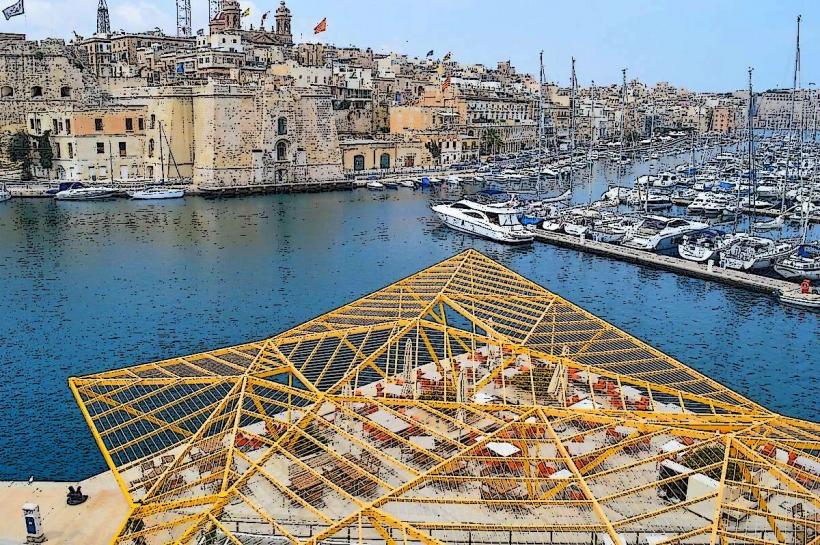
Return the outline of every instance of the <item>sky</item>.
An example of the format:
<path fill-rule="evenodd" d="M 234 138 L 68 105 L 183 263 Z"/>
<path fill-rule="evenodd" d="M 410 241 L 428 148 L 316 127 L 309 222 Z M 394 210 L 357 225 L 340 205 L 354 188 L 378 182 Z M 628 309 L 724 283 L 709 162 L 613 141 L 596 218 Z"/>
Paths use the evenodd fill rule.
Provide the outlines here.
<path fill-rule="evenodd" d="M 820 1 L 705 0 L 575 0 L 559 2 L 540 0 L 289 0 L 295 41 L 324 41 L 342 46 L 353 45 L 422 56 L 432 48 L 438 58 L 452 50 L 454 60 L 493 66 L 500 60 L 510 60 L 520 71 L 538 74 L 538 52 L 542 49 L 548 79 L 565 85 L 569 80 L 571 57 L 576 57 L 578 79 L 581 85 L 619 83 L 623 67 L 629 75 L 651 84 L 662 81 L 700 91 L 729 91 L 747 87 L 747 66 L 754 66 L 755 88 L 791 87 L 797 14 L 804 16 L 801 31 L 801 80 L 804 86 L 820 77 Z M 72 29 L 87 37 L 95 31 L 97 0 L 26 0 L 26 15 L 6 21 L 0 17 L 0 32 L 24 32 L 32 38 L 72 37 Z M 170 34 L 176 33 L 175 0 L 108 0 L 112 30 L 140 31 L 159 27 Z M 251 7 L 251 15 L 242 21 L 245 26 L 259 23 L 262 12 L 276 9 L 280 0 L 240 0 L 242 8 Z M 192 0 L 193 29 L 203 28 L 207 25 L 208 0 Z M 311 29 L 325 16 L 328 20 L 328 31 L 315 37 Z M 15 0 L 0 0 L 9 5 Z"/>

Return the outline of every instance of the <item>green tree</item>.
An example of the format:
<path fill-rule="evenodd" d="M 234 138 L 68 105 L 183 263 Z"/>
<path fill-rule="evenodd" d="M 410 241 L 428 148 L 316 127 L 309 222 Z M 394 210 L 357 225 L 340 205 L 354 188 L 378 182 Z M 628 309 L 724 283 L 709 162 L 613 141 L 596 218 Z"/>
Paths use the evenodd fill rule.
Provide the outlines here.
<path fill-rule="evenodd" d="M 437 164 L 441 156 L 442 149 L 440 143 L 431 140 L 426 143 L 425 147 L 430 153 L 433 159 Z"/>
<path fill-rule="evenodd" d="M 482 143 L 482 154 L 486 155 L 493 154 L 497 154 L 500 147 L 503 143 L 501 136 L 497 130 L 491 128 L 485 132 Z"/>
<path fill-rule="evenodd" d="M 50 137 L 50 131 L 46 130 L 42 136 L 38 137 L 38 147 L 39 163 L 42 168 L 49 170 L 53 167 L 53 162 L 54 154 L 51 146 Z"/>
<path fill-rule="evenodd" d="M 14 134 L 10 140 L 8 153 L 9 157 L 13 162 L 20 163 L 22 168 L 22 173 L 21 178 L 26 181 L 31 179 L 31 153 L 29 137 L 25 132 L 20 131 Z"/>

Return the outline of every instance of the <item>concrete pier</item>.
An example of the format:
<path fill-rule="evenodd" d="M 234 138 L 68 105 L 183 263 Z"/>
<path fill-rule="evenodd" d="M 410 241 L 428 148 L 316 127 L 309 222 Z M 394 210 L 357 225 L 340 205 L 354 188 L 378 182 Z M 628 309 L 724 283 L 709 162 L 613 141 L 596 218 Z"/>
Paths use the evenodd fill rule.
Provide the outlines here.
<path fill-rule="evenodd" d="M 624 261 L 678 273 L 697 278 L 719 282 L 759 292 L 777 296 L 781 290 L 792 290 L 796 288 L 796 284 L 777 278 L 771 278 L 756 274 L 722 268 L 716 264 L 711 268 L 706 264 L 697 263 L 676 257 L 662 255 L 608 243 L 600 242 L 560 233 L 536 229 L 535 231 L 537 240 L 559 246 L 573 249 Z"/>
<path fill-rule="evenodd" d="M 39 505 L 47 545 L 106 545 L 111 541 L 128 512 L 128 505 L 111 472 L 105 472 L 78 483 L 64 482 L 0 482 L 0 545 L 20 545 L 26 542 L 25 527 L 21 509 L 24 503 L 33 503 Z M 66 502 L 67 486 L 79 484 L 89 497 L 86 502 L 78 506 L 68 506 Z"/>

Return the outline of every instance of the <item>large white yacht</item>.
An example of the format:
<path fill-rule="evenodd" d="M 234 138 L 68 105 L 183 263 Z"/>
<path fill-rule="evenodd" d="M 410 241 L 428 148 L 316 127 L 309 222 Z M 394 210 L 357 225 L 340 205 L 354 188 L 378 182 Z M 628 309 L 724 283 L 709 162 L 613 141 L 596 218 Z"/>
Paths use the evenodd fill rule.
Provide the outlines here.
<path fill-rule="evenodd" d="M 58 191 L 53 197 L 58 200 L 97 200 L 110 198 L 116 196 L 116 190 L 112 188 L 99 186 L 95 187 L 86 187 L 79 183 L 73 183 L 68 188 Z"/>
<path fill-rule="evenodd" d="M 476 235 L 503 243 L 526 243 L 534 241 L 534 235 L 521 224 L 518 218 L 516 209 L 483 204 L 464 199 L 453 203 L 435 204 L 430 206 L 442 223 L 449 227 L 462 232 Z"/>
<path fill-rule="evenodd" d="M 631 231 L 624 239 L 622 245 L 642 250 L 663 252 L 675 249 L 686 234 L 708 228 L 708 224 L 689 220 L 684 218 L 647 215 L 638 227 Z"/>
<path fill-rule="evenodd" d="M 178 189 L 154 186 L 140 190 L 128 192 L 128 196 L 135 200 L 158 200 L 182 198 L 185 194 L 184 189 Z"/>

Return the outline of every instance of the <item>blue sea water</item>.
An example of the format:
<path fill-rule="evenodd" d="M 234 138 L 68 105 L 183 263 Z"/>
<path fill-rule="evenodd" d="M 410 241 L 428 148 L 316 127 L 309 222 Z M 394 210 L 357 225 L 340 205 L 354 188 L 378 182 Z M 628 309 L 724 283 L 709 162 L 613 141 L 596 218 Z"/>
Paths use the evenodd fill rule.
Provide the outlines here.
<path fill-rule="evenodd" d="M 429 195 L 404 189 L 377 193 L 360 190 L 315 194 L 275 195 L 216 200 L 198 198 L 150 203 L 121 200 L 88 203 L 14 199 L 0 206 L 0 479 L 82 479 L 106 468 L 67 385 L 66 378 L 270 336 L 468 248 L 473 247 L 767 407 L 791 416 L 817 420 L 820 413 L 818 366 L 820 362 L 820 317 L 807 311 L 781 306 L 768 296 L 537 243 L 529 247 L 506 247 L 441 228 L 428 209 Z"/>

